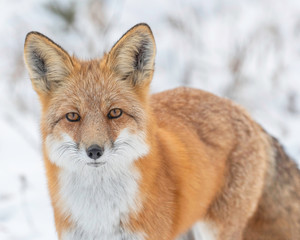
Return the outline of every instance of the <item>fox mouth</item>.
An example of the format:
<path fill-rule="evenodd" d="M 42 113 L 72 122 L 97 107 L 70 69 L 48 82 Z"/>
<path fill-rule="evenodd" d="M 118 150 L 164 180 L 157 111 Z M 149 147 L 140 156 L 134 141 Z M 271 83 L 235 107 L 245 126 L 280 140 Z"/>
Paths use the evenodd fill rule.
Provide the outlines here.
<path fill-rule="evenodd" d="M 105 162 L 90 162 L 86 164 L 93 167 L 98 167 L 103 165 L 107 163 Z"/>

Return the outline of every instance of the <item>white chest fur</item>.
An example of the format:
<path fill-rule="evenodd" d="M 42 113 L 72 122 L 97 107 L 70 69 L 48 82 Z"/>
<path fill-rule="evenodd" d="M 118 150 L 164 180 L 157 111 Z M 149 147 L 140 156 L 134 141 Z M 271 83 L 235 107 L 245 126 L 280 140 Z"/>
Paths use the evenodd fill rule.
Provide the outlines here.
<path fill-rule="evenodd" d="M 117 138 L 112 147 L 107 147 L 101 157 L 101 161 L 106 163 L 102 166 L 97 168 L 89 167 L 86 163 L 90 160 L 83 148 L 77 149 L 76 145 L 73 141 L 67 134 L 63 134 L 58 140 L 53 135 L 49 135 L 46 140 L 46 148 L 51 162 L 60 167 L 59 180 L 59 195 L 58 203 L 64 216 L 69 217 L 72 223 L 72 228 L 65 231 L 62 235 L 62 240 L 144 240 L 144 233 L 133 233 L 121 227 L 120 223 L 127 223 L 130 213 L 138 212 L 140 208 L 138 196 L 138 188 L 140 176 L 139 172 L 134 167 L 134 161 L 148 153 L 149 149 L 148 145 L 145 143 L 143 134 L 132 134 L 125 128 Z"/>
<path fill-rule="evenodd" d="M 128 169 L 128 172 L 124 171 L 120 174 L 113 176 L 101 176 L 99 169 L 87 169 L 78 174 L 78 173 L 63 171 L 60 174 L 60 188 L 61 204 L 64 214 L 70 217 L 71 221 L 74 223 L 74 227 L 61 235 L 63 240 L 92 240 L 96 239 L 111 240 L 139 240 L 143 239 L 143 234 L 139 233 L 134 233 L 127 231 L 120 226 L 120 221 L 125 222 L 128 218 L 130 211 L 138 211 L 137 199 L 138 181 L 139 177 L 137 173 L 133 174 L 133 170 Z"/>

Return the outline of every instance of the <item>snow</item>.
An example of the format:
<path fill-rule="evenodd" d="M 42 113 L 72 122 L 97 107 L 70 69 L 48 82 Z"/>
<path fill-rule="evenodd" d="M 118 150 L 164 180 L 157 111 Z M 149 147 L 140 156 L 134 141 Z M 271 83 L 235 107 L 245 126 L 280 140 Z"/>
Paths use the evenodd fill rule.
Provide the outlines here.
<path fill-rule="evenodd" d="M 230 98 L 244 106 L 259 123 L 270 133 L 279 139 L 293 158 L 300 161 L 300 43 L 300 1 L 292 0 L 283 1 L 279 0 L 165 0 L 141 1 L 133 0 L 50 1 L 42 0 L 1 0 L 0 5 L 0 132 L 0 240 L 13 240 L 56 239 L 52 209 L 48 195 L 40 145 L 39 122 L 40 107 L 23 64 L 23 45 L 26 34 L 30 31 L 40 31 L 54 40 L 71 53 L 85 59 L 102 56 L 127 29 L 140 22 L 145 22 L 150 25 L 155 36 L 157 47 L 156 70 L 152 86 L 152 93 L 182 85 L 186 85 L 207 90 L 221 96 Z M 50 3 L 63 9 L 74 10 L 73 21 L 71 12 L 71 24 L 67 23 L 66 19 L 48 10 Z"/>

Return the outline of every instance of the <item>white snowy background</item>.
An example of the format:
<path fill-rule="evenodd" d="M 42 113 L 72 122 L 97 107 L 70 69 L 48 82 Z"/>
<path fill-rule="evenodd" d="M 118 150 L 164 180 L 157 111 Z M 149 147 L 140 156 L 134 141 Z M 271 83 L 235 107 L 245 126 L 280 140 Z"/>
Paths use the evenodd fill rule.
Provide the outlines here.
<path fill-rule="evenodd" d="M 62 46 L 70 53 L 82 58 L 101 57 L 125 31 L 137 23 L 145 22 L 151 25 L 157 44 L 156 70 L 151 90 L 155 92 L 183 85 L 205 89 L 218 95 L 232 99 L 245 107 L 260 124 L 270 133 L 280 139 L 288 152 L 295 160 L 300 160 L 300 0 L 127 0 L 91 0 L 81 1 L 69 0 L 61 1 L 31 0 L 0 0 L 0 240 L 56 240 L 53 217 L 46 186 L 41 150 L 39 128 L 40 107 L 25 69 L 23 61 L 23 45 L 26 34 L 30 31 L 40 31 Z"/>

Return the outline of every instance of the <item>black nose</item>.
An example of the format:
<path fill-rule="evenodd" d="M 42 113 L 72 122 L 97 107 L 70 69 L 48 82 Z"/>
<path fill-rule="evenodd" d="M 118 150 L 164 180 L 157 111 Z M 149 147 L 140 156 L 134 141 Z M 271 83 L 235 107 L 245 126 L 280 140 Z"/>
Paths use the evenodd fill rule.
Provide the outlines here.
<path fill-rule="evenodd" d="M 104 151 L 105 150 L 98 145 L 94 144 L 95 145 L 92 145 L 86 150 L 87 154 L 90 158 L 95 160 L 102 156 Z"/>

